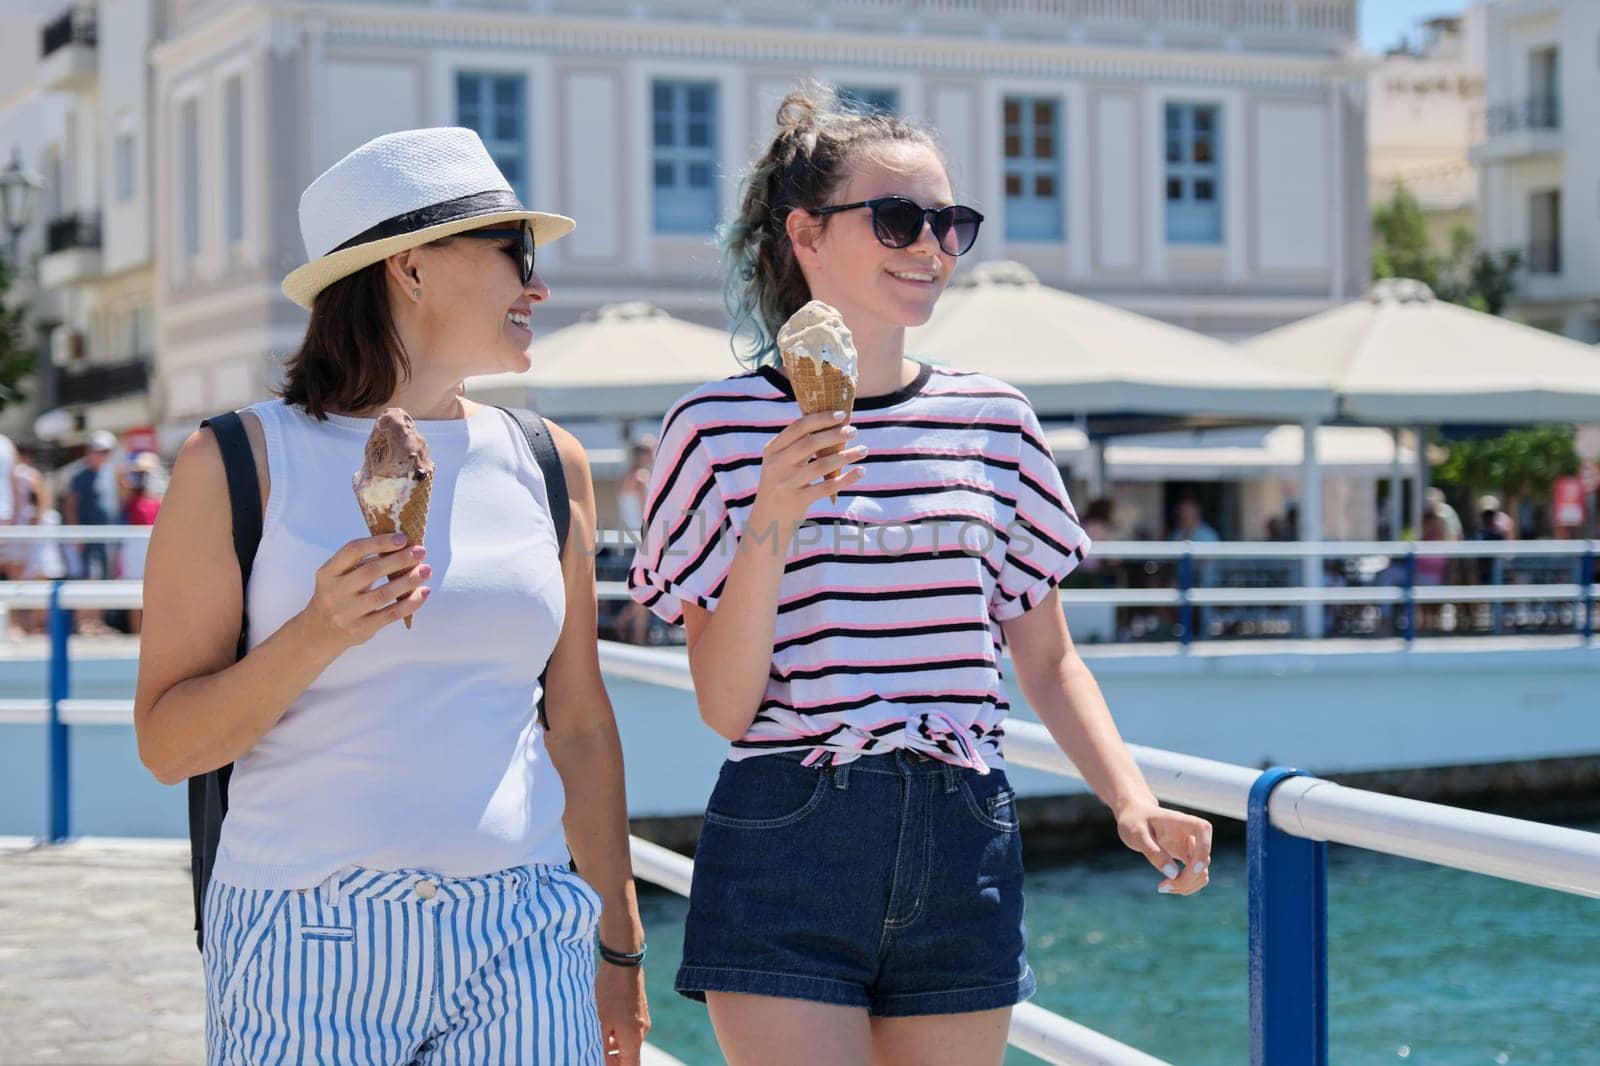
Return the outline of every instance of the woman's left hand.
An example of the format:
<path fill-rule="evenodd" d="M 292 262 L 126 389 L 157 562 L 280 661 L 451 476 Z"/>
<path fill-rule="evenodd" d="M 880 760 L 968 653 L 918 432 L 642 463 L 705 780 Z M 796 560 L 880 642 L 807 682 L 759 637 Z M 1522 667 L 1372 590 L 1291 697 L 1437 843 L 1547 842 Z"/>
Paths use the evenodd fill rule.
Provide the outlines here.
<path fill-rule="evenodd" d="M 606 1066 L 639 1066 L 642 1045 L 651 1026 L 642 967 L 621 967 L 598 961 L 595 986 L 598 1017 L 606 1054 Z"/>
<path fill-rule="evenodd" d="M 1120 837 L 1129 848 L 1142 854 L 1166 877 L 1157 887 L 1160 892 L 1181 895 L 1192 895 L 1208 885 L 1213 826 L 1202 818 L 1164 808 L 1154 801 L 1132 803 L 1118 814 L 1117 824 Z"/>

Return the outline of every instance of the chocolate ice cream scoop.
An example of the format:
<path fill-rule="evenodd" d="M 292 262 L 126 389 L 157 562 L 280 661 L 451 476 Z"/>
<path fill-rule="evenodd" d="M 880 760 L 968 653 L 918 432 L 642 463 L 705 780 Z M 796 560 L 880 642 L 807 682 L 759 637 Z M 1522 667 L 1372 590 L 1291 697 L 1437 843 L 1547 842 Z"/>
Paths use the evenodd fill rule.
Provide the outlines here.
<path fill-rule="evenodd" d="M 434 466 L 427 444 L 409 414 L 401 408 L 389 408 L 378 418 L 366 444 L 362 468 L 353 476 L 353 487 L 370 533 L 374 536 L 402 532 L 412 546 L 421 546 L 425 532 Z M 407 628 L 411 628 L 412 620 L 409 616 L 403 620 Z"/>

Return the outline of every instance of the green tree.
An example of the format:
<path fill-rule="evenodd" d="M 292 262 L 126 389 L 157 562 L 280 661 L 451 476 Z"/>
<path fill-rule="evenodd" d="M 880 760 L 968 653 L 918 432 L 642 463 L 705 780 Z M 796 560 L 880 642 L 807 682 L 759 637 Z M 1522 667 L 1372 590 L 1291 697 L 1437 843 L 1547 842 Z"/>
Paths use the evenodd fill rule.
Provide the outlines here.
<path fill-rule="evenodd" d="M 1451 442 L 1447 460 L 1435 470 L 1435 480 L 1442 486 L 1456 489 L 1474 501 L 1480 492 L 1493 491 L 1509 496 L 1532 495 L 1540 499 L 1547 499 L 1555 477 L 1576 474 L 1579 467 L 1574 428 L 1569 425 L 1546 425 L 1510 430 L 1501 434 Z"/>
<path fill-rule="evenodd" d="M 27 342 L 25 323 L 26 308 L 22 306 L 12 306 L 9 296 L 14 274 L 5 257 L 0 256 L 0 409 L 27 398 L 20 382 L 35 371 L 36 355 Z"/>
<path fill-rule="evenodd" d="M 1378 206 L 1373 214 L 1372 278 L 1410 277 L 1428 284 L 1438 298 L 1496 315 L 1501 314 L 1515 289 L 1515 274 L 1522 258 L 1517 252 L 1490 253 L 1478 249 L 1475 235 L 1469 227 L 1459 226 L 1451 234 L 1451 246 L 1447 255 L 1435 252 L 1429 239 L 1425 217 L 1412 192 L 1400 183 L 1388 203 Z"/>

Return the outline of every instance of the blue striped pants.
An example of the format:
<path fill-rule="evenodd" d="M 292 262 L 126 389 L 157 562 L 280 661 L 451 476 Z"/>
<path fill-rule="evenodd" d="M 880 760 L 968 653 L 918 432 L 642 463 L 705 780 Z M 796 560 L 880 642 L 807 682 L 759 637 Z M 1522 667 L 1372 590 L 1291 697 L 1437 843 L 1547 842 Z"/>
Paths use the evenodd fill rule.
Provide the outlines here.
<path fill-rule="evenodd" d="M 350 868 L 312 890 L 246 890 L 212 881 L 205 900 L 204 958 L 207 993 L 207 1059 L 210 1064 L 264 1064 L 290 1061 L 345 1064 L 548 1064 L 552 1066 L 598 1066 L 605 1061 L 594 1000 L 594 942 L 600 909 L 599 896 L 573 872 L 561 866 L 530 866 L 459 880 L 412 871 L 390 872 Z"/>

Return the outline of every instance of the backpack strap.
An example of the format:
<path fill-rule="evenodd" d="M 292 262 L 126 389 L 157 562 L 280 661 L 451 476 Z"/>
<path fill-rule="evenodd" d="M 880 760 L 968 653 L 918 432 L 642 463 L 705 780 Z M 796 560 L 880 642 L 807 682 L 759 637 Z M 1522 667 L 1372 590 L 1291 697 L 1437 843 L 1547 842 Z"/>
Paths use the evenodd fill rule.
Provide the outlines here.
<path fill-rule="evenodd" d="M 501 407 L 500 409 L 513 418 L 520 427 L 542 473 L 546 484 L 549 507 L 558 542 L 558 557 L 563 555 L 570 524 L 570 503 L 563 466 L 556 445 L 543 418 L 534 411 L 523 409 L 512 409 Z"/>
<path fill-rule="evenodd" d="M 520 427 L 544 478 L 549 508 L 558 543 L 558 560 L 562 557 L 570 528 L 570 502 L 564 470 L 556 445 L 543 418 L 531 410 L 500 407 L 502 411 L 511 417 Z M 541 694 L 537 708 L 539 724 L 548 732 L 550 727 L 546 711 L 544 695 L 549 663 L 539 677 Z"/>
<path fill-rule="evenodd" d="M 230 411 L 201 423 L 216 435 L 227 481 L 234 547 L 242 581 L 242 588 L 247 591 L 263 524 L 258 475 L 249 440 L 240 415 Z M 188 779 L 188 804 L 196 943 L 203 949 L 203 904 L 217 852 L 222 822 L 228 809 L 228 789 L 233 764 L 228 764 L 214 771 Z M 248 612 L 246 595 L 236 647 L 236 658 L 242 658 L 247 650 Z"/>

